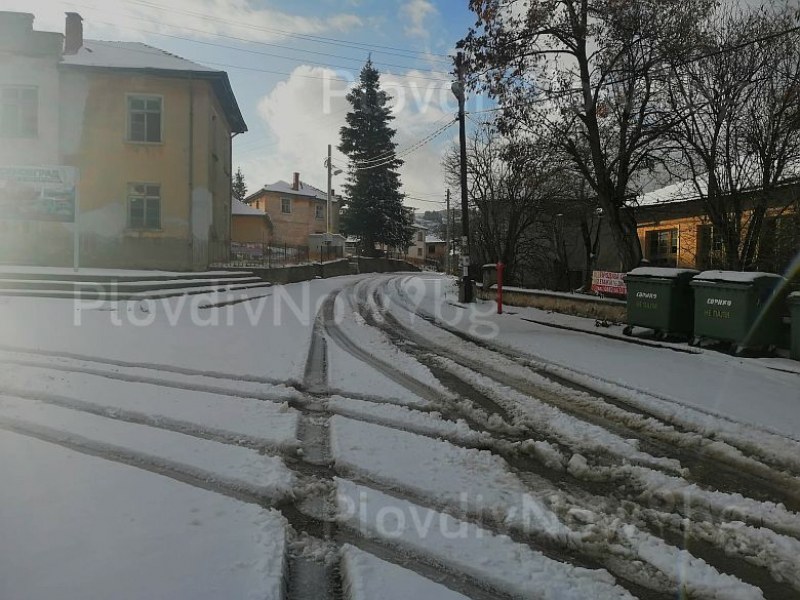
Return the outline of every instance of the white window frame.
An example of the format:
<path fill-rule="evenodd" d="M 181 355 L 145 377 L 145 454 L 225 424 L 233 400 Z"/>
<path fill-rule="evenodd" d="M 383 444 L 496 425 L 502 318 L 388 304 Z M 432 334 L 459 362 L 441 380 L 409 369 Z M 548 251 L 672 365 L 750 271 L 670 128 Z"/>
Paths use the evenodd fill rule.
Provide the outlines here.
<path fill-rule="evenodd" d="M 17 103 L 17 118 L 16 122 L 17 130 L 12 132 L 5 133 L 0 128 L 0 138 L 5 139 L 37 139 L 39 135 L 39 89 L 37 86 L 21 84 L 11 84 L 5 85 L 0 85 L 0 111 L 4 111 L 2 92 L 6 90 L 14 90 L 18 93 L 22 91 L 33 91 L 35 94 L 35 130 L 31 133 L 21 133 L 20 126 L 22 122 L 21 114 L 24 109 L 22 104 Z"/>
<path fill-rule="evenodd" d="M 125 98 L 126 122 L 126 127 L 125 138 L 128 143 L 150 145 L 163 145 L 165 137 L 165 105 L 164 96 L 160 94 L 144 93 L 126 93 Z M 160 141 L 136 140 L 132 139 L 132 121 L 131 116 L 132 110 L 130 105 L 131 99 L 138 99 L 151 100 L 158 99 L 160 103 Z M 145 125 L 145 134 L 148 129 Z"/>
<path fill-rule="evenodd" d="M 324 220 L 325 218 L 324 210 L 324 206 L 320 204 L 316 204 L 315 207 L 315 218 L 318 220 Z"/>
<path fill-rule="evenodd" d="M 160 183 L 150 182 L 128 182 L 126 201 L 126 209 L 127 229 L 130 231 L 162 231 L 163 215 L 162 187 Z M 143 198 L 145 202 L 143 218 L 143 222 L 141 226 L 136 226 L 132 223 L 131 214 L 131 202 L 133 198 Z M 158 198 L 158 223 L 157 227 L 147 226 L 147 215 L 148 201 L 154 198 Z M 148 194 L 147 189 L 143 195 L 135 192 L 135 186 L 158 187 L 158 197 Z"/>
<path fill-rule="evenodd" d="M 291 214 L 292 212 L 292 198 L 283 197 L 280 199 L 281 203 L 281 213 L 284 214 Z M 284 202 L 288 206 L 288 210 L 284 210 Z"/>

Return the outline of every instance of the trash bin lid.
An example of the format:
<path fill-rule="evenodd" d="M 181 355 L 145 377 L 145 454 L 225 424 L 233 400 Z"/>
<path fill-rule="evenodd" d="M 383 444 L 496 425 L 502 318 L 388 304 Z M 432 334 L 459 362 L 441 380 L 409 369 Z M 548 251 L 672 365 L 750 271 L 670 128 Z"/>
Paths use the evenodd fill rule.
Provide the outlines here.
<path fill-rule="evenodd" d="M 788 302 L 793 305 L 796 304 L 800 304 L 800 292 L 796 292 L 791 294 L 788 296 Z"/>
<path fill-rule="evenodd" d="M 772 281 L 777 282 L 784 279 L 779 275 L 762 272 L 749 272 L 710 270 L 705 271 L 694 277 L 694 281 L 728 283 L 751 285 L 757 284 L 763 281 Z"/>
<path fill-rule="evenodd" d="M 646 267 L 638 267 L 627 273 L 626 277 L 630 276 L 646 278 L 676 279 L 685 278 L 690 279 L 700 272 L 694 269 L 680 268 Z"/>

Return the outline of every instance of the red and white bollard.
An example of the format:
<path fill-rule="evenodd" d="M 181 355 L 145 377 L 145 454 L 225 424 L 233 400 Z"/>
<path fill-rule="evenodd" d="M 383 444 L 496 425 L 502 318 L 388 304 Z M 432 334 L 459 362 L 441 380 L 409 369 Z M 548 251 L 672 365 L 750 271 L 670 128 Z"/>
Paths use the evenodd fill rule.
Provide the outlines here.
<path fill-rule="evenodd" d="M 497 270 L 497 314 L 503 314 L 503 279 L 504 265 L 502 262 L 498 262 L 496 266 Z"/>

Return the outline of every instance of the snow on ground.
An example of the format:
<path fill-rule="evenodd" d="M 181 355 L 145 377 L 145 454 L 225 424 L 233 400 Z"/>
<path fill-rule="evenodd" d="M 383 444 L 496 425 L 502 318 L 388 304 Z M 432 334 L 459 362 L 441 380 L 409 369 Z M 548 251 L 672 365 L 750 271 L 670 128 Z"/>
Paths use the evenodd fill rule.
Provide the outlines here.
<path fill-rule="evenodd" d="M 408 600 L 412 598 L 420 600 L 469 600 L 468 598 L 409 570 L 385 561 L 349 545 L 345 545 L 342 551 L 344 584 L 346 597 L 350 600 Z"/>
<path fill-rule="evenodd" d="M 337 327 L 350 339 L 358 343 L 360 347 L 369 349 L 370 354 L 375 355 L 395 368 L 401 370 L 415 379 L 447 396 L 448 392 L 432 374 L 429 369 L 393 344 L 386 334 L 376 328 L 369 326 L 348 297 L 342 294 L 337 297 L 336 303 Z"/>
<path fill-rule="evenodd" d="M 120 421 L 47 404 L 34 400 L 27 400 L 0 395 L 0 421 L 33 429 L 48 437 L 74 441 L 81 445 L 89 445 L 93 450 L 110 454 L 121 453 L 143 463 L 181 471 L 209 482 L 221 483 L 273 501 L 289 496 L 295 478 L 280 458 L 267 456 L 248 448 L 226 444 L 142 425 Z"/>
<path fill-rule="evenodd" d="M 455 328 L 485 337 L 488 342 L 602 380 L 729 418 L 742 423 L 755 425 L 800 440 L 800 380 L 796 374 L 776 371 L 757 360 L 738 358 L 707 350 L 698 355 L 679 353 L 666 349 L 645 347 L 631 343 L 553 328 L 525 321 L 521 318 L 530 315 L 541 321 L 549 318 L 548 313 L 535 309 L 512 307 L 513 314 L 495 315 L 492 303 L 479 303 L 466 309 L 455 303 L 450 278 L 430 276 L 409 278 L 405 283 L 406 299 Z"/>
<path fill-rule="evenodd" d="M 398 404 L 414 407 L 426 407 L 431 405 L 430 401 L 424 399 L 412 393 L 371 367 L 340 348 L 330 337 L 326 336 L 328 348 L 328 381 L 331 388 L 345 394 L 352 394 L 380 396 L 382 399 L 391 398 Z"/>
<path fill-rule="evenodd" d="M 352 399 L 334 395 L 328 402 L 329 409 L 334 413 L 355 418 L 370 417 L 383 423 L 400 428 L 407 428 L 418 433 L 442 437 L 464 443 L 474 444 L 482 442 L 491 442 L 491 436 L 472 430 L 464 420 L 452 421 L 443 419 L 438 412 L 424 412 L 385 403 L 376 403 Z"/>
<path fill-rule="evenodd" d="M 204 294 L 145 302 L 121 302 L 112 304 L 117 310 L 98 309 L 98 302 L 35 298 L 0 298 L 0 338 L 4 347 L 54 350 L 127 361 L 155 363 L 239 375 L 254 375 L 278 379 L 301 381 L 308 353 L 312 327 L 320 304 L 329 293 L 357 280 L 359 276 L 317 280 L 270 288 L 266 297 L 219 308 L 203 309 L 204 305 L 228 300 L 228 294 Z M 233 300 L 264 295 L 263 289 L 230 293 Z"/>
<path fill-rule="evenodd" d="M 285 534 L 285 521 L 278 513 L 190 486 L 146 471 L 88 456 L 8 432 L 0 431 L 0 482 L 0 599 L 33 599 L 86 600 L 91 598 L 197 600 L 239 599 L 258 600 L 282 600 Z"/>
<path fill-rule="evenodd" d="M 489 396 L 533 430 L 545 433 L 576 452 L 587 451 L 598 453 L 610 453 L 631 461 L 677 471 L 681 468 L 679 462 L 673 459 L 655 457 L 636 448 L 636 442 L 628 441 L 605 429 L 567 414 L 530 396 L 522 394 L 508 387 L 501 385 L 446 358 L 438 358 L 437 361 L 449 370 L 455 373 Z"/>
<path fill-rule="evenodd" d="M 233 398 L 204 392 L 190 391 L 144 383 L 119 381 L 85 373 L 54 371 L 43 368 L 4 364 L 0 363 L 0 392 L 9 395 L 18 395 L 114 416 L 120 415 L 156 425 L 167 421 L 182 428 L 219 435 L 236 440 L 247 440 L 251 443 L 282 447 L 294 447 L 297 443 L 297 426 L 299 413 L 286 405 L 249 398 Z"/>
<path fill-rule="evenodd" d="M 281 403 L 288 400 L 300 399 L 302 395 L 298 391 L 283 384 L 266 383 L 256 375 L 235 375 L 215 372 L 207 369 L 201 370 L 149 362 L 135 363 L 99 357 L 86 357 L 80 354 L 68 355 L 29 352 L 9 352 L 0 348 L 0 361 L 11 364 L 44 368 L 55 371 L 83 373 L 97 375 L 112 380 L 151 384 L 161 386 L 211 393 L 224 396 L 254 398 Z"/>
<path fill-rule="evenodd" d="M 556 516 L 533 496 L 531 491 L 513 474 L 503 459 L 486 451 L 462 448 L 449 443 L 381 426 L 358 422 L 339 416 L 331 418 L 331 449 L 336 465 L 387 485 L 407 489 L 436 503 L 455 507 L 466 513 L 491 514 L 499 521 L 519 520 L 523 526 L 556 538 L 568 538 L 571 532 Z M 518 518 L 526 510 L 536 511 L 538 518 L 525 520 Z"/>
<path fill-rule="evenodd" d="M 475 525 L 341 479 L 337 481 L 337 502 L 340 520 L 365 535 L 382 539 L 406 551 L 413 552 L 447 568 L 459 571 L 476 580 L 515 597 L 540 600 L 592 600 L 632 598 L 626 591 L 615 584 L 614 579 L 607 571 L 586 569 L 559 562 L 512 540 L 506 536 L 496 535 Z"/>

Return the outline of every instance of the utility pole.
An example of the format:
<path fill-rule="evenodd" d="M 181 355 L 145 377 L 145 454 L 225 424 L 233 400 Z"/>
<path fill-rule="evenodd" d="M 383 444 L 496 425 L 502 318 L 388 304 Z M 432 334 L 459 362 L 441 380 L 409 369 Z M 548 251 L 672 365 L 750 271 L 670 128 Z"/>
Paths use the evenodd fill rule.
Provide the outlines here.
<path fill-rule="evenodd" d="M 451 192 L 449 187 L 446 192 L 446 247 L 445 268 L 445 272 L 449 275 L 451 272 L 451 240 L 450 217 L 450 206 Z"/>
<path fill-rule="evenodd" d="M 458 81 L 452 84 L 451 89 L 458 101 L 459 138 L 460 142 L 460 174 L 462 225 L 461 251 L 462 281 L 460 292 L 460 301 L 467 303 L 473 302 L 472 288 L 469 276 L 469 264 L 470 260 L 469 245 L 469 225 L 467 179 L 467 161 L 465 103 L 466 86 L 465 82 L 466 70 L 463 51 L 458 51 L 455 62 Z"/>
<path fill-rule="evenodd" d="M 327 152 L 327 210 L 326 214 L 327 222 L 326 231 L 329 236 L 331 233 L 331 210 L 332 204 L 331 200 L 332 190 L 332 145 L 328 143 Z"/>

